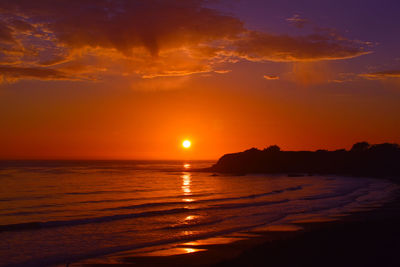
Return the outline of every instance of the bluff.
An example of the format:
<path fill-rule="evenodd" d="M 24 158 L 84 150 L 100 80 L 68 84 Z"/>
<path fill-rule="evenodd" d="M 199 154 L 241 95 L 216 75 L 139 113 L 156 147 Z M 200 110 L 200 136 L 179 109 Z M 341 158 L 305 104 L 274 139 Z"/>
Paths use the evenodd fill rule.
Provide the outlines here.
<path fill-rule="evenodd" d="M 277 173 L 328 174 L 341 175 L 400 178 L 400 148 L 399 144 L 387 143 L 370 145 L 366 142 L 360 142 L 353 145 L 350 150 L 343 149 L 332 151 L 323 150 L 311 151 L 281 151 L 279 147 L 275 145 L 262 150 L 254 148 L 238 153 L 226 154 L 220 158 L 216 164 L 206 170 L 214 172 L 237 174 L 260 173 Z"/>

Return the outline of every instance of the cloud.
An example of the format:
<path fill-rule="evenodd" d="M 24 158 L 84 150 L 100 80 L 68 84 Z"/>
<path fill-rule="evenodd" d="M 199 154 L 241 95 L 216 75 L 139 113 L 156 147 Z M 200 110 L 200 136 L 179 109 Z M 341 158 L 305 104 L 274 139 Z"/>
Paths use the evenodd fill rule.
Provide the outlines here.
<path fill-rule="evenodd" d="M 289 23 L 298 28 L 303 28 L 309 21 L 308 19 L 302 18 L 301 18 L 299 14 L 295 14 L 291 17 L 286 19 Z"/>
<path fill-rule="evenodd" d="M 267 80 L 278 80 L 281 78 L 279 76 L 273 75 L 264 75 L 263 78 Z"/>
<path fill-rule="evenodd" d="M 362 46 L 358 42 L 346 39 L 342 40 L 335 37 L 316 34 L 311 35 L 294 37 L 286 35 L 274 35 L 260 32 L 252 31 L 245 37 L 235 42 L 236 47 L 235 52 L 238 56 L 245 58 L 251 61 L 274 61 L 279 62 L 302 61 L 310 61 L 333 60 L 353 58 L 359 56 L 370 53 Z"/>
<path fill-rule="evenodd" d="M 0 43 L 15 43 L 15 40 L 13 36 L 12 28 L 10 28 L 7 24 L 0 21 Z"/>
<path fill-rule="evenodd" d="M 132 48 L 145 47 L 152 56 L 157 56 L 161 49 L 173 49 L 185 45 L 196 45 L 204 42 L 234 37 L 243 30 L 243 22 L 233 17 L 224 15 L 215 10 L 209 9 L 201 6 L 203 1 L 193 0 L 182 1 L 178 0 L 165 1 L 161 0 L 112 1 L 102 0 L 93 0 L 71 3 L 72 1 L 60 0 L 55 3 L 47 0 L 37 0 L 33 6 L 30 1 L 18 0 L 8 1 L 2 1 L 3 10 L 7 9 L 30 17 L 32 20 L 47 24 L 48 29 L 55 34 L 59 41 L 73 48 L 92 47 L 113 48 L 128 56 L 133 54 Z"/>
<path fill-rule="evenodd" d="M 369 53 L 362 43 L 323 32 L 305 36 L 289 36 L 249 30 L 240 19 L 211 8 L 206 8 L 206 0 L 95 0 L 75 1 L 59 0 L 55 2 L 48 0 L 1 0 L 0 5 L 0 64 L 12 66 L 16 68 L 48 69 L 58 73 L 69 73 L 64 77 L 73 79 L 87 75 L 92 77 L 107 73 L 114 75 L 120 73 L 136 75 L 146 78 L 189 75 L 208 72 L 222 73 L 220 69 L 241 60 L 262 62 L 267 61 L 285 62 L 296 61 L 340 60 L 355 57 Z M 307 22 L 295 14 L 289 21 L 299 26 Z M 21 75 L 20 77 L 33 78 Z"/>
<path fill-rule="evenodd" d="M 214 70 L 215 73 L 222 74 L 230 73 L 232 70 Z"/>
<path fill-rule="evenodd" d="M 12 25 L 14 29 L 20 32 L 31 32 L 35 30 L 35 28 L 29 23 L 25 21 L 17 19 L 11 21 L 11 25 Z"/>
<path fill-rule="evenodd" d="M 18 67 L 6 66 L 0 66 L 0 82 L 13 82 L 20 79 L 26 79 L 53 80 L 69 80 L 74 79 L 67 74 L 57 70 L 45 68 Z"/>
<path fill-rule="evenodd" d="M 368 79 L 375 80 L 380 79 L 380 80 L 384 79 L 393 78 L 400 78 L 400 70 L 393 70 L 389 71 L 384 71 L 380 72 L 368 73 L 360 74 L 361 77 Z"/>

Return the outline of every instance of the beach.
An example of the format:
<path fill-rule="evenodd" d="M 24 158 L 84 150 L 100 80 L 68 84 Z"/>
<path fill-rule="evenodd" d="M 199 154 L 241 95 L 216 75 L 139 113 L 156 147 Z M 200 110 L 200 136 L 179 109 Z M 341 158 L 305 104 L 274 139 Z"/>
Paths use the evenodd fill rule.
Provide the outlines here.
<path fill-rule="evenodd" d="M 193 246 L 193 249 L 206 249 L 206 251 L 168 256 L 135 256 L 128 253 L 101 259 L 93 259 L 70 266 L 283 266 L 390 266 L 399 266 L 400 234 L 400 195 L 398 191 L 393 200 L 378 208 L 366 211 L 361 211 L 341 217 L 340 220 L 298 223 L 293 227 L 277 227 L 263 231 L 247 232 L 247 238 L 226 244 L 202 245 Z"/>

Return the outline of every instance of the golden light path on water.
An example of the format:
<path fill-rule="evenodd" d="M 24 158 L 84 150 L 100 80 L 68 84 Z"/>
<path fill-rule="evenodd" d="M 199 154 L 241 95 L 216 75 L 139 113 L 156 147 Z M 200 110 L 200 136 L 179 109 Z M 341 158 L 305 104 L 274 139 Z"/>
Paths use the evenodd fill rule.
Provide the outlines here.
<path fill-rule="evenodd" d="M 187 202 L 192 202 L 195 200 L 189 197 L 190 196 L 192 195 L 191 184 L 191 174 L 188 172 L 184 172 L 182 176 L 181 175 L 182 180 L 182 184 L 181 188 L 185 197 L 185 198 L 182 199 L 182 201 Z M 191 166 L 190 164 L 186 163 L 183 166 L 185 170 L 189 170 Z"/>
<path fill-rule="evenodd" d="M 221 237 L 213 237 L 202 240 L 197 240 L 189 242 L 183 243 L 182 245 L 190 247 L 183 247 L 164 249 L 160 251 L 156 251 L 152 252 L 152 256 L 168 256 L 182 254 L 186 254 L 198 252 L 208 250 L 206 249 L 193 248 L 196 246 L 203 245 L 207 245 L 224 244 L 234 242 L 243 238 Z M 187 172 L 183 172 L 182 176 L 181 174 L 182 182 L 181 189 L 184 196 L 185 196 L 182 201 L 189 203 L 195 200 L 189 197 L 192 195 L 192 177 L 191 173 Z M 185 217 L 185 223 L 189 223 L 199 217 L 195 215 L 189 215 Z M 184 170 L 190 170 L 191 165 L 186 162 L 183 166 Z M 186 231 L 182 231 L 182 234 L 187 236 L 192 234 L 194 232 L 185 230 Z M 185 206 L 185 208 L 189 208 L 189 206 Z"/>
<path fill-rule="evenodd" d="M 195 200 L 189 197 L 192 195 L 192 191 L 191 187 L 192 183 L 191 177 L 191 173 L 187 172 L 184 172 L 182 176 L 182 184 L 181 188 L 185 197 L 181 200 L 189 203 L 194 201 Z M 184 253 L 192 253 L 197 252 L 202 250 L 191 248 L 182 248 Z M 193 215 L 186 216 L 185 221 L 185 222 L 189 222 L 195 219 L 197 217 Z M 190 164 L 184 164 L 183 166 L 185 170 L 189 170 L 191 166 Z M 194 233 L 191 231 L 183 231 L 182 234 L 185 235 L 190 235 Z M 185 208 L 189 208 L 189 206 L 185 206 Z"/>

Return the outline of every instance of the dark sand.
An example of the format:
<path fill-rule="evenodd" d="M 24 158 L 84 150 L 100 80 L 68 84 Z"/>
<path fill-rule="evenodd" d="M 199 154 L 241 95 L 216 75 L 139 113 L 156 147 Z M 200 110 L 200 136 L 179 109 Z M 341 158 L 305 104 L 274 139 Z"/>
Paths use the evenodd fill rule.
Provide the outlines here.
<path fill-rule="evenodd" d="M 237 241 L 229 244 L 209 245 L 210 244 L 191 246 L 195 249 L 206 249 L 205 251 L 171 256 L 139 256 L 126 252 L 97 259 L 93 259 L 79 263 L 72 264 L 69 266 L 396 266 L 400 266 L 400 194 L 397 190 L 395 199 L 391 202 L 373 210 L 356 212 L 337 221 L 298 223 L 303 229 L 298 231 L 265 231 L 257 232 L 258 236 Z M 176 244 L 176 249 L 189 246 L 181 244 Z"/>

